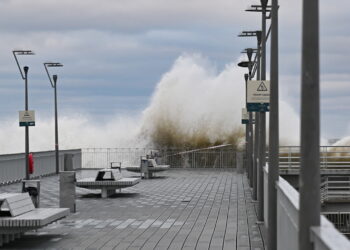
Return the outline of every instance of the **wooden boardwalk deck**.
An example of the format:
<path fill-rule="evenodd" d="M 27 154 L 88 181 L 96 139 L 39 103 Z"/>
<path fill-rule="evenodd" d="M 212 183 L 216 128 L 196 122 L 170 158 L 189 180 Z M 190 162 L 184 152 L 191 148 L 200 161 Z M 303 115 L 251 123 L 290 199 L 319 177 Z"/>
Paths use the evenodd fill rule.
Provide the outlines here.
<path fill-rule="evenodd" d="M 231 170 L 212 169 L 182 170 L 177 169 L 161 173 L 164 177 L 148 180 L 142 180 L 140 184 L 126 189 L 121 193 L 107 199 L 101 199 L 99 191 L 95 191 L 77 188 L 77 213 L 72 215 L 61 221 L 35 232 L 29 232 L 20 240 L 4 246 L 9 249 L 152 249 L 248 249 L 260 250 L 265 249 L 263 225 L 259 227 L 256 223 L 256 204 L 251 201 L 251 193 L 246 177 Z M 58 206 L 58 178 L 54 176 L 42 178 L 42 189 L 41 201 L 42 207 L 49 206 Z M 0 187 L 0 191 L 8 191 L 17 192 L 21 189 L 19 184 Z M 91 171 L 82 171 L 77 174 L 83 177 L 88 177 L 95 174 Z M 124 176 L 133 176 L 125 171 Z"/>

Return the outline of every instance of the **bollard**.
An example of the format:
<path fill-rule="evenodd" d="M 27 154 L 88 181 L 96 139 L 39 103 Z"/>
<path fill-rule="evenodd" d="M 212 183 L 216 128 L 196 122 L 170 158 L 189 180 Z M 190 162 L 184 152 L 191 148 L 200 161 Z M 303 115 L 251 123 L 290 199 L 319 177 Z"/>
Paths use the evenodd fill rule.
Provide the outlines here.
<path fill-rule="evenodd" d="M 64 154 L 64 171 L 74 171 L 73 164 L 73 154 Z"/>
<path fill-rule="evenodd" d="M 75 171 L 62 171 L 64 172 L 60 172 L 60 208 L 69 208 L 72 213 L 76 213 L 75 194 L 75 187 L 76 175 Z"/>
<path fill-rule="evenodd" d="M 145 179 L 149 179 L 150 175 L 149 177 L 149 171 L 148 166 L 149 168 L 148 164 L 149 166 L 148 162 L 148 159 L 141 159 L 141 176 L 142 178 L 142 173 Z"/>
<path fill-rule="evenodd" d="M 237 173 L 242 174 L 243 174 L 244 170 L 243 169 L 243 152 L 236 152 L 236 165 Z"/>
<path fill-rule="evenodd" d="M 22 180 L 23 186 L 23 191 L 21 192 L 28 192 L 32 200 L 35 207 L 35 208 L 39 208 L 40 206 L 40 180 L 36 179 L 31 179 L 33 180 Z"/>

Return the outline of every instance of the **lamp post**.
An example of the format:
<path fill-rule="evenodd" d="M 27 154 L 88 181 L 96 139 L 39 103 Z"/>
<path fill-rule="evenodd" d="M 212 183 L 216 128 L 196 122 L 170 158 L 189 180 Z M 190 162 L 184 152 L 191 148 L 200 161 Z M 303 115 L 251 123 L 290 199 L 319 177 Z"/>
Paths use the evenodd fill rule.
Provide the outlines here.
<path fill-rule="evenodd" d="M 264 198 L 263 175 L 263 168 L 266 163 L 266 112 L 260 112 L 259 116 L 260 116 L 260 134 L 259 138 L 260 148 L 259 153 L 258 188 L 258 196 L 259 204 L 258 215 L 258 219 L 260 222 L 264 221 Z M 262 12 L 262 22 L 261 45 L 261 80 L 266 80 L 266 14 L 267 4 L 268 0 L 261 0 Z"/>
<path fill-rule="evenodd" d="M 58 122 L 57 103 L 57 75 L 53 75 L 52 80 L 47 67 L 60 67 L 64 66 L 60 63 L 56 63 L 48 62 L 43 64 L 45 65 L 44 66 L 52 87 L 53 89 L 54 87 L 54 92 L 55 112 L 55 148 L 56 168 L 56 174 L 60 173 L 59 172 L 59 151 L 58 132 Z"/>
<path fill-rule="evenodd" d="M 257 199 L 257 171 L 258 165 L 257 167 L 258 160 L 257 162 L 258 157 L 259 135 L 258 130 L 259 132 L 259 127 L 260 121 L 259 112 L 255 112 L 255 121 L 254 138 L 253 159 L 253 191 L 252 198 L 255 202 Z M 256 74 L 256 79 L 260 81 L 260 54 L 261 36 L 262 32 L 260 31 L 243 31 L 237 36 L 242 37 L 254 37 L 254 35 L 257 39 L 257 42 L 256 57 L 254 61 L 255 63 L 254 65 L 255 67 L 252 73 L 252 77 Z"/>
<path fill-rule="evenodd" d="M 251 155 L 250 157 L 251 152 L 249 152 L 249 148 L 250 148 L 249 144 L 250 138 L 249 140 L 250 134 L 249 127 L 249 123 L 251 123 L 251 117 L 249 116 L 248 120 L 248 124 L 246 124 L 246 143 L 245 141 L 246 147 L 246 163 L 247 173 L 249 181 L 251 181 L 252 175 L 251 162 L 247 159 L 251 159 Z M 243 61 L 239 63 L 238 64 L 239 67 L 244 67 L 251 68 L 251 66 L 248 66 L 252 63 L 248 61 Z M 245 97 L 246 95 L 245 101 L 247 105 L 247 83 L 249 79 L 249 74 L 244 74 L 245 84 L 246 90 Z"/>
<path fill-rule="evenodd" d="M 258 199 L 259 203 L 258 216 L 258 221 L 263 223 L 264 219 L 264 206 L 263 173 L 263 168 L 266 163 L 266 112 L 259 112 L 259 123 L 260 125 L 258 130 L 259 132 L 259 154 L 258 159 L 259 164 L 258 169 Z M 260 80 L 266 80 L 266 42 L 267 38 L 266 33 L 266 20 L 267 18 L 266 13 L 271 11 L 271 6 L 268 6 L 268 0 L 260 0 L 261 5 L 252 5 L 251 8 L 245 11 L 257 12 L 261 12 L 262 14 L 261 52 L 261 75 Z"/>
<path fill-rule="evenodd" d="M 248 160 L 248 164 L 250 168 L 251 174 L 250 182 L 250 186 L 253 187 L 254 179 L 253 157 L 253 121 L 252 112 L 250 112 L 248 111 L 249 118 L 248 129 L 249 133 L 248 142 L 248 156 L 249 156 Z M 251 48 L 246 49 L 246 51 L 248 58 L 248 72 L 249 70 L 248 76 L 248 80 L 251 80 L 252 78 L 252 70 L 253 66 L 252 59 L 253 51 L 255 51 Z M 248 83 L 246 80 L 246 87 Z"/>
<path fill-rule="evenodd" d="M 249 121 L 247 125 L 246 123 L 246 152 L 247 166 L 247 170 L 249 181 L 250 186 L 253 187 L 254 183 L 254 177 L 253 156 L 253 133 L 254 135 L 253 128 L 253 119 L 252 112 L 249 112 Z M 255 64 L 252 60 L 252 56 L 254 52 L 257 53 L 257 50 L 250 48 L 249 48 L 242 52 L 246 53 L 248 57 L 248 61 L 243 61 L 239 63 L 238 62 L 238 66 L 248 68 L 249 73 L 244 75 L 245 79 L 246 87 L 246 104 L 247 102 L 247 86 L 248 80 L 251 80 L 253 76 L 253 67 Z"/>
<path fill-rule="evenodd" d="M 34 55 L 34 52 L 30 50 L 13 50 L 12 52 L 19 70 L 22 78 L 25 82 L 25 111 L 28 111 L 28 75 L 29 67 L 24 65 L 23 69 L 24 73 L 23 73 L 18 60 L 17 57 L 19 55 Z M 29 171 L 29 127 L 27 123 L 25 126 L 25 179 L 29 181 L 30 176 Z M 24 192 L 24 190 L 25 186 L 24 182 L 22 188 Z"/>
<path fill-rule="evenodd" d="M 302 67 L 301 88 L 302 92 L 301 101 L 301 165 L 299 182 L 300 192 L 299 237 L 299 250 L 313 249 L 313 245 L 310 240 L 310 233 L 311 227 L 316 227 L 320 225 L 320 211 L 321 207 L 320 202 L 320 99 L 319 76 L 319 7 L 318 0 L 303 0 L 302 41 Z"/>
<path fill-rule="evenodd" d="M 278 67 L 278 0 L 272 0 L 271 23 L 271 47 L 270 76 L 271 80 L 270 91 L 270 105 L 269 128 L 269 162 L 268 185 L 268 246 L 269 250 L 277 250 L 277 196 L 276 183 L 279 177 L 279 106 L 278 101 L 279 97 L 278 90 L 279 88 Z"/>

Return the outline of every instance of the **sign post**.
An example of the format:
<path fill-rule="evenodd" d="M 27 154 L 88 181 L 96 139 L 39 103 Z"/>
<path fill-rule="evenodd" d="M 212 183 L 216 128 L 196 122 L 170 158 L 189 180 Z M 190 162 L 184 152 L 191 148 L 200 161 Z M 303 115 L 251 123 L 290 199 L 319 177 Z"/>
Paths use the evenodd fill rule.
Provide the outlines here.
<path fill-rule="evenodd" d="M 249 122 L 249 115 L 246 108 L 242 108 L 242 124 L 248 124 Z"/>
<path fill-rule="evenodd" d="M 19 111 L 19 126 L 35 126 L 35 111 L 33 110 L 29 110 L 25 111 Z"/>
<path fill-rule="evenodd" d="M 248 112 L 268 112 L 269 110 L 270 94 L 270 81 L 263 80 L 255 81 L 257 80 L 252 80 L 247 82 L 247 106 Z"/>

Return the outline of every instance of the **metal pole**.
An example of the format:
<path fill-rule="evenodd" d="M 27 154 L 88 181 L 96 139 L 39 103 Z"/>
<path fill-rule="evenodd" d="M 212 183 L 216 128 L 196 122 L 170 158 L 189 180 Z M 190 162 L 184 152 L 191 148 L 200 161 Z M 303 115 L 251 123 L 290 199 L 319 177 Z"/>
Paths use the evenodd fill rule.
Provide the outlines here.
<path fill-rule="evenodd" d="M 246 167 L 248 178 L 250 181 L 251 179 L 252 174 L 249 161 L 249 121 L 247 125 L 246 123 L 246 152 L 245 161 Z M 248 74 L 244 74 L 246 90 L 246 109 L 247 107 L 247 82 L 249 78 L 249 76 Z M 250 119 L 249 117 L 248 119 Z"/>
<path fill-rule="evenodd" d="M 268 184 L 268 246 L 269 250 L 277 250 L 277 191 L 275 186 L 279 176 L 279 108 L 278 104 L 279 96 L 278 92 L 279 88 L 278 77 L 278 6 L 278 0 L 272 0 L 271 21 L 271 50 L 270 73 L 270 77 L 271 81 L 270 86 L 270 105 L 269 128 L 269 161 Z"/>
<path fill-rule="evenodd" d="M 258 130 L 260 122 L 259 112 L 255 112 L 255 122 L 254 143 L 253 164 L 253 174 L 254 178 L 253 187 L 253 192 L 252 199 L 256 201 L 257 199 L 258 171 L 258 148 L 259 144 L 258 143 L 259 139 L 259 135 Z M 257 69 L 256 74 L 257 72 L 256 79 L 260 81 L 260 55 L 261 35 L 261 31 L 257 31 L 257 54 L 256 67 Z"/>
<path fill-rule="evenodd" d="M 245 157 L 244 162 L 247 173 L 248 179 L 250 179 L 250 171 L 248 167 L 247 159 L 248 155 L 248 147 L 249 133 L 249 129 L 248 124 L 246 124 L 245 129 Z"/>
<path fill-rule="evenodd" d="M 56 174 L 59 174 L 59 150 L 58 133 L 58 120 L 57 103 L 57 75 L 53 75 L 54 87 L 55 111 L 55 146 L 56 164 Z"/>
<path fill-rule="evenodd" d="M 254 178 L 253 161 L 253 123 L 253 117 L 252 112 L 249 112 L 249 124 L 248 129 L 249 127 L 248 148 L 248 163 L 250 170 L 251 174 L 250 183 L 250 187 L 253 187 L 255 181 Z M 251 74 L 249 77 L 251 81 Z"/>
<path fill-rule="evenodd" d="M 249 181 L 250 187 L 253 187 L 254 180 L 253 167 L 253 133 L 252 116 L 252 112 L 249 112 L 249 119 L 248 128 L 249 132 L 248 143 L 248 165 L 250 169 L 250 177 Z M 249 62 L 248 67 L 249 72 L 248 76 L 248 80 L 251 80 L 252 78 L 252 71 L 253 65 L 252 61 L 253 49 L 249 48 L 248 50 L 247 48 L 247 54 Z M 245 83 L 248 84 L 248 81 Z"/>
<path fill-rule="evenodd" d="M 25 127 L 25 176 L 26 180 L 29 180 L 30 177 L 29 172 L 29 128 L 28 123 Z M 25 89 L 25 111 L 28 111 L 28 75 L 29 67 L 25 65 L 24 70 Z"/>
<path fill-rule="evenodd" d="M 266 163 L 266 112 L 260 112 L 260 119 L 259 124 L 260 122 L 259 133 L 259 157 L 258 180 L 258 199 L 259 203 L 258 212 L 258 221 L 264 221 L 264 195 L 263 172 L 263 168 Z M 268 0 L 261 0 L 262 10 L 262 26 L 261 43 L 262 41 L 261 50 L 261 80 L 266 80 L 266 9 Z"/>
<path fill-rule="evenodd" d="M 312 249 L 312 244 L 310 241 L 310 227 L 320 225 L 320 134 L 320 101 L 319 78 L 319 9 L 318 0 L 304 0 L 303 3 L 302 60 L 302 84 L 301 88 L 302 92 L 301 101 L 301 165 L 299 182 L 300 192 L 299 230 L 299 249 L 304 250 Z"/>

